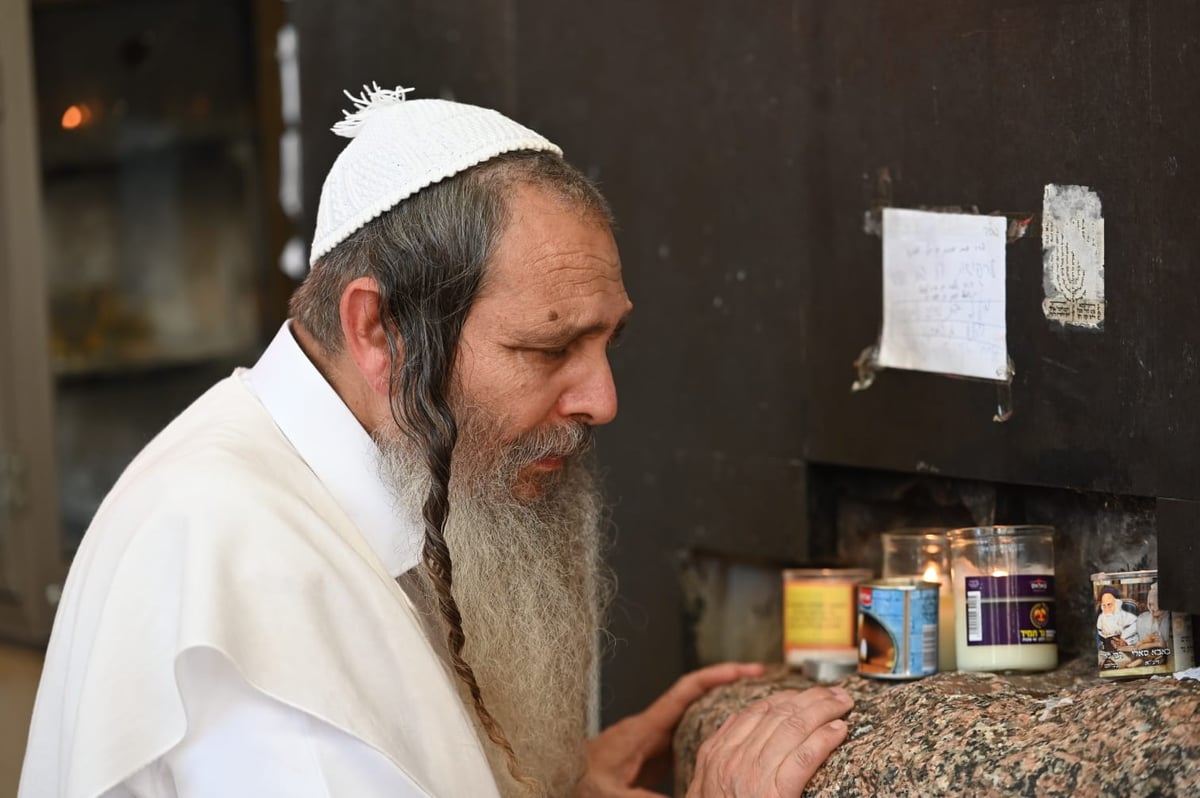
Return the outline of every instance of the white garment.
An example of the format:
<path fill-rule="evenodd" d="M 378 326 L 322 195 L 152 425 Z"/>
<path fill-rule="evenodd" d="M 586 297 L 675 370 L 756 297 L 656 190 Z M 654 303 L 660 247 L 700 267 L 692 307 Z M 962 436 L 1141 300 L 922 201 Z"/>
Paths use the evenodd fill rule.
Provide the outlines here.
<path fill-rule="evenodd" d="M 202 649 L 184 653 L 176 670 L 190 726 L 183 742 L 106 794 L 106 798 L 132 796 L 379 796 L 423 798 L 428 795 L 383 755 L 356 738 L 305 713 L 269 698 L 246 683 L 220 653 Z"/>
<path fill-rule="evenodd" d="M 1138 616 L 1125 610 L 1118 606 L 1112 613 L 1101 612 L 1097 619 L 1097 630 L 1101 637 L 1106 638 L 1120 637 L 1126 644 L 1134 645 L 1138 642 L 1137 621 Z"/>
<path fill-rule="evenodd" d="M 1159 619 L 1155 620 L 1152 613 L 1148 610 L 1137 616 L 1136 627 L 1138 642 L 1144 645 L 1144 641 L 1154 635 L 1159 638 L 1155 646 L 1167 646 L 1172 639 L 1172 617 L 1170 612 L 1162 612 Z"/>
<path fill-rule="evenodd" d="M 409 519 L 398 518 L 375 468 L 373 444 L 353 416 L 299 349 L 285 325 L 256 367 L 221 381 L 163 431 L 130 465 L 97 513 L 72 566 L 57 614 L 37 699 L 19 795 L 23 798 L 118 796 L 496 796 L 496 788 L 470 717 L 394 576 L 416 564 L 421 530 Z"/>

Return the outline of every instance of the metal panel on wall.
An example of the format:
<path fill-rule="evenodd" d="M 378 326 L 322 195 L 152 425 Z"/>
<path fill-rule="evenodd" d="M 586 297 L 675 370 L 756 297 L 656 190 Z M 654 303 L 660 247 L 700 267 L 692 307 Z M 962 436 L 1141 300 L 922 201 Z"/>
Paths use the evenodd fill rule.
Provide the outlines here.
<path fill-rule="evenodd" d="M 808 454 L 812 460 L 906 471 L 926 470 L 976 479 L 1151 496 L 1200 496 L 1196 440 L 1200 424 L 1190 410 L 1200 402 L 1196 368 L 1200 313 L 1194 273 L 1197 245 L 1194 198 L 1200 189 L 1200 145 L 1188 133 L 1200 119 L 1194 83 L 1200 11 L 1186 2 L 823 3 L 816 76 L 822 159 L 813 161 L 814 263 Z M 879 335 L 881 314 L 880 239 L 864 232 L 863 213 L 882 197 L 899 207 L 974 205 L 982 212 L 1041 213 L 1044 184 L 1084 184 L 1097 192 L 1103 204 L 1107 314 L 1100 332 L 1062 325 L 1043 317 L 1043 269 L 1038 227 L 1008 247 L 1008 346 L 1016 370 L 1011 421 L 992 422 L 997 393 L 993 385 L 913 372 L 883 371 L 870 389 L 851 396 L 854 358 Z"/>

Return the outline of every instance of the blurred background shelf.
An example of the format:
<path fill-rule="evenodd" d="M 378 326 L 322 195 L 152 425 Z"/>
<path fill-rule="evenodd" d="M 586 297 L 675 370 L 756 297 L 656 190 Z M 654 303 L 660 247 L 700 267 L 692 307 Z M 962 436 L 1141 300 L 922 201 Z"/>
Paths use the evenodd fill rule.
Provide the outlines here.
<path fill-rule="evenodd" d="M 276 199 L 281 125 L 274 38 L 283 20 L 282 0 L 1 0 L 4 117 L 0 117 L 0 251 L 0 300 L 11 303 L 0 342 L 0 361 L 15 378 L 0 385 L 0 455 L 10 457 L 20 478 L 0 494 L 21 496 L 21 507 L 0 508 L 0 636 L 39 643 L 48 634 L 58 587 L 95 511 L 131 458 L 184 407 L 238 365 L 250 365 L 284 317 L 292 283 L 275 266 L 289 232 Z"/>

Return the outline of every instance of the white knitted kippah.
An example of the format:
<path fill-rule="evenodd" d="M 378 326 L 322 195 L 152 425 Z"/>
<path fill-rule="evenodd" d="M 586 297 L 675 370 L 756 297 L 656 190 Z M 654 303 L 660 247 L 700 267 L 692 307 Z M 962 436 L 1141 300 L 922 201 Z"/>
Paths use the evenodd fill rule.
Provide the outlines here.
<path fill-rule="evenodd" d="M 358 98 L 346 92 L 356 108 L 331 128 L 334 133 L 352 139 L 336 159 L 325 180 L 319 202 L 310 265 L 371 220 L 426 187 L 505 152 L 520 150 L 541 150 L 561 154 L 561 149 L 540 135 L 493 110 L 456 102 L 434 99 L 406 100 L 410 88 L 383 89 L 372 83 Z"/>

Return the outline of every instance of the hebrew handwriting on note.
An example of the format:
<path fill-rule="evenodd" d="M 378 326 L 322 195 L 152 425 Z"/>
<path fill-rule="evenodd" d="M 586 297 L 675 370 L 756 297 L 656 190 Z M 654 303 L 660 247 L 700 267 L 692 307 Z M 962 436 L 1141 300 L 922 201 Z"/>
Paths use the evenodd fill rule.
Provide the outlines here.
<path fill-rule="evenodd" d="M 949 214 L 887 208 L 883 212 L 883 324 L 878 358 L 880 366 L 998 380 L 1006 379 L 1008 371 L 1006 321 L 1005 218 L 965 214 Z"/>

